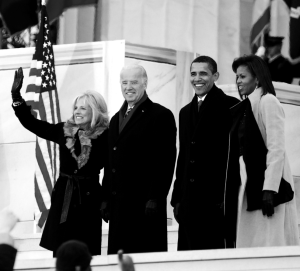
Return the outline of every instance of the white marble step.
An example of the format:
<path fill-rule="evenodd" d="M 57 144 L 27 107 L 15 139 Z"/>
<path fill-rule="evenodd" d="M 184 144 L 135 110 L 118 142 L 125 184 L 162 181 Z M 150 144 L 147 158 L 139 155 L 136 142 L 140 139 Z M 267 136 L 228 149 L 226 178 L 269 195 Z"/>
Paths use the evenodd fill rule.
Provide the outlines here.
<path fill-rule="evenodd" d="M 40 239 L 41 237 L 41 233 L 36 233 L 34 234 L 14 234 L 15 246 L 18 250 L 18 256 L 17 254 L 18 259 L 33 259 L 52 258 L 52 252 L 45 249 L 39 246 Z M 168 226 L 168 251 L 177 251 L 177 245 L 178 227 L 176 226 Z M 108 230 L 104 229 L 102 232 L 102 255 L 107 255 L 108 234 Z"/>
<path fill-rule="evenodd" d="M 273 247 L 269 248 L 258 248 L 238 249 L 216 250 L 189 251 L 183 252 L 148 253 L 142 254 L 131 254 L 135 265 L 135 269 L 139 271 L 181 271 L 185 270 L 192 271 L 206 270 L 213 271 L 293 271 L 300 270 L 300 247 Z M 17 259 L 13 270 L 24 271 L 39 271 L 43 270 L 51 271 L 55 271 L 55 259 L 46 258 L 42 259 L 26 260 Z M 116 254 L 107 256 L 94 256 L 91 265 L 93 271 L 115 271 L 119 270 L 118 263 Z"/>

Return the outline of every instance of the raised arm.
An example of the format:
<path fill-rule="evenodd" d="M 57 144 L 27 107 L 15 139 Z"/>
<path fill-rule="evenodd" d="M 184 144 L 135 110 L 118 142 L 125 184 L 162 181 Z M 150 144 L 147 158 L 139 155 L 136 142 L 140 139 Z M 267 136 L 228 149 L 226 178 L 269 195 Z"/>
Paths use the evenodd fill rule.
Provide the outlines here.
<path fill-rule="evenodd" d="M 56 124 L 52 124 L 45 121 L 38 120 L 32 115 L 31 111 L 31 107 L 26 105 L 26 104 L 20 93 L 21 88 L 23 83 L 23 77 L 24 79 L 22 68 L 19 68 L 15 73 L 14 81 L 12 87 L 11 92 L 13 103 L 13 108 L 17 117 L 23 126 L 28 130 L 35 134 L 39 137 L 58 143 L 60 137 L 62 132 L 62 123 Z"/>

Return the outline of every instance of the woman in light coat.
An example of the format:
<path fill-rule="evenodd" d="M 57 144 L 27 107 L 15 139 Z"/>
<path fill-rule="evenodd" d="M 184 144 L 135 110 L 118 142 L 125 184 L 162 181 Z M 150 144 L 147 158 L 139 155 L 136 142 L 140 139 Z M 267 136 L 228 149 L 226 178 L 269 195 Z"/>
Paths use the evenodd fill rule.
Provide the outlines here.
<path fill-rule="evenodd" d="M 233 70 L 236 74 L 236 81 L 239 93 L 243 101 L 231 108 L 233 123 L 231 131 L 231 142 L 232 150 L 230 154 L 230 158 L 226 188 L 225 214 L 231 219 L 231 229 L 234 228 L 237 248 L 246 247 L 257 247 L 298 245 L 299 241 L 294 184 L 285 148 L 284 111 L 276 96 L 267 65 L 262 59 L 254 55 L 250 55 L 235 59 L 232 65 Z"/>

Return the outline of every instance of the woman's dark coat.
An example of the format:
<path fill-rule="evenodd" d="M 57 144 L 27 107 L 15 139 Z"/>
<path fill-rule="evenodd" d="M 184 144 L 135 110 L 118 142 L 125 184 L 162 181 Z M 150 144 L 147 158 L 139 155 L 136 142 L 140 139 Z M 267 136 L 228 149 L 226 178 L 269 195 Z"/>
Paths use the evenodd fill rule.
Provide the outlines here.
<path fill-rule="evenodd" d="M 171 111 L 147 98 L 147 99 L 136 108 L 131 117 L 119 134 L 119 125 L 122 120 L 119 112 L 113 116 L 110 123 L 109 136 L 109 147 L 110 179 L 108 183 L 103 183 L 104 189 L 108 191 L 108 197 L 110 213 L 110 218 L 108 248 L 108 254 L 115 254 L 119 249 L 123 249 L 125 253 L 152 252 L 167 251 L 167 227 L 166 200 L 173 177 L 173 173 L 176 157 L 176 126 L 174 117 Z M 156 199 L 158 203 L 158 213 L 153 216 L 149 216 L 145 215 L 145 209 L 147 201 Z M 123 117 L 125 112 L 121 110 Z"/>
<path fill-rule="evenodd" d="M 205 98 L 198 113 L 197 102 L 197 96 L 187 105 L 181 109 L 179 117 L 179 132 L 180 148 L 176 172 L 176 178 L 173 191 L 171 204 L 174 208 L 180 202 L 179 213 L 179 229 L 178 250 L 216 249 L 225 247 L 224 237 L 224 198 L 227 166 L 229 151 L 229 134 L 231 123 L 231 118 L 229 108 L 240 101 L 236 98 L 225 95 L 222 90 L 218 88 L 214 85 Z"/>
<path fill-rule="evenodd" d="M 24 127 L 38 136 L 59 144 L 60 154 L 60 170 L 65 176 L 60 175 L 52 191 L 51 200 L 51 206 L 40 244 L 42 247 L 55 252 L 62 243 L 68 240 L 75 239 L 82 241 L 88 245 L 90 251 L 93 255 L 97 255 L 101 254 L 101 234 L 102 220 L 100 212 L 100 207 L 102 200 L 102 188 L 99 182 L 99 172 L 108 164 L 108 131 L 106 130 L 96 139 L 91 140 L 92 147 L 88 163 L 78 170 L 77 163 L 66 146 L 66 139 L 63 128 L 64 123 L 52 124 L 34 118 L 30 111 L 30 107 L 24 103 L 14 108 L 16 115 Z M 68 179 L 65 175 L 80 176 L 89 176 L 91 177 L 78 180 L 79 186 L 74 180 L 73 192 L 66 222 L 60 223 L 63 203 Z M 75 147 L 75 153 L 79 156 L 81 147 L 79 141 L 80 140 L 76 140 Z"/>

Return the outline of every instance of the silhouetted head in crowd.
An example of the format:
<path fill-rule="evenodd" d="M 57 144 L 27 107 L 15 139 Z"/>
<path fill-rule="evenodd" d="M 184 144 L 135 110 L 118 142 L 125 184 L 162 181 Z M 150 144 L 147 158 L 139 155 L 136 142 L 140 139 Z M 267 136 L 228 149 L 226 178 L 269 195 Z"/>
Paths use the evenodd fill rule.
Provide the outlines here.
<path fill-rule="evenodd" d="M 91 269 L 90 264 L 92 257 L 88 249 L 87 245 L 82 242 L 74 240 L 73 240 L 63 243 L 58 249 L 56 255 L 57 258 L 56 263 L 56 271 L 91 271 Z"/>

